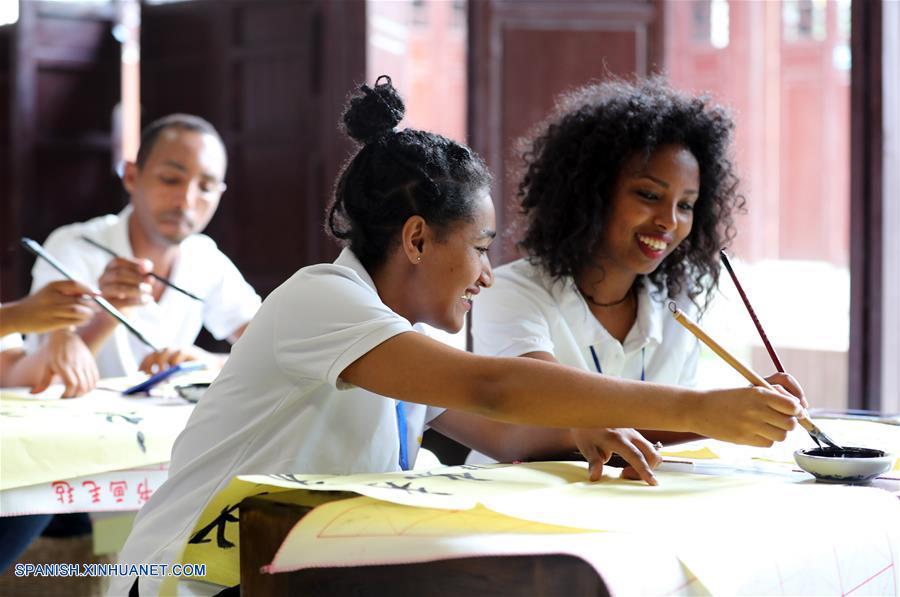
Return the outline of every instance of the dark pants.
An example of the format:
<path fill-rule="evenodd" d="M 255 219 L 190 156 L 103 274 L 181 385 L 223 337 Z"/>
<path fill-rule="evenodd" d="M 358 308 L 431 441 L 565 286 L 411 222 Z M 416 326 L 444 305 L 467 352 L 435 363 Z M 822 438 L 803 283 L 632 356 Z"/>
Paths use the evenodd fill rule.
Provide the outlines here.
<path fill-rule="evenodd" d="M 5 571 L 24 552 L 34 539 L 42 535 L 52 537 L 70 537 L 91 533 L 91 523 L 87 514 L 82 513 L 53 515 L 49 514 L 7 517 L 0 517 L 0 572 Z"/>

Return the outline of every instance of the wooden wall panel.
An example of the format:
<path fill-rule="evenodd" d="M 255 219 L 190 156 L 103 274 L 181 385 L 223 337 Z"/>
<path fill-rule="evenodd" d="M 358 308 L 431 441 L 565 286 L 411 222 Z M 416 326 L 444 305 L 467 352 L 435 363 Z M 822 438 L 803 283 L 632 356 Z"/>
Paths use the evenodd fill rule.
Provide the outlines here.
<path fill-rule="evenodd" d="M 262 0 L 201 1 L 144 7 L 142 30 L 142 71 L 145 121 L 176 111 L 195 113 L 210 120 L 224 136 L 229 154 L 228 188 L 208 232 L 263 296 L 304 265 L 334 258 L 338 249 L 323 233 L 322 221 L 335 176 L 352 148 L 337 126 L 346 94 L 365 77 L 365 3 L 361 0 L 347 2 Z M 193 39 L 167 43 L 172 36 L 184 37 L 190 30 Z"/>
<path fill-rule="evenodd" d="M 485 159 L 495 175 L 494 196 L 501 240 L 493 246 L 492 260 L 499 264 L 516 257 L 514 232 L 509 228 L 515 217 L 514 183 L 519 161 L 513 152 L 517 139 L 546 117 L 558 93 L 612 75 L 646 74 L 660 61 L 662 23 L 660 5 L 652 0 L 616 0 L 603 3 L 573 0 L 546 2 L 535 0 L 483 0 L 469 4 L 469 142 Z"/>
<path fill-rule="evenodd" d="M 0 301 L 16 298 L 13 289 L 18 286 L 18 273 L 14 256 L 16 252 L 8 248 L 9 243 L 19 231 L 18 216 L 14 213 L 12 202 L 10 168 L 12 158 L 10 145 L 11 141 L 11 129 L 12 105 L 11 100 L 13 95 L 12 74 L 13 26 L 0 26 Z"/>
<path fill-rule="evenodd" d="M 10 139 L 9 177 L 4 189 L 2 239 L 2 300 L 9 300 L 25 294 L 30 286 L 29 270 L 32 262 L 17 245 L 19 237 L 26 235 L 42 241 L 56 227 L 121 209 L 121 189 L 112 167 L 112 114 L 119 95 L 119 46 L 110 33 L 115 17 L 112 6 L 75 2 L 69 3 L 30 1 L 21 3 L 19 21 L 11 28 L 10 77 L 9 135 Z"/>
<path fill-rule="evenodd" d="M 883 294 L 884 283 L 883 276 L 883 205 L 886 200 L 883 193 L 884 144 L 883 65 L 883 7 L 880 1 L 852 3 L 852 18 L 851 47 L 853 66 L 851 73 L 851 152 L 850 258 L 851 284 L 849 368 L 849 408 L 880 410 L 882 403 L 882 374 L 884 367 L 897 367 L 897 363 L 883 362 L 884 309 L 897 309 L 896 301 L 885 305 Z M 887 108 L 896 110 L 896 104 Z M 896 255 L 888 258 L 896 261 Z"/>

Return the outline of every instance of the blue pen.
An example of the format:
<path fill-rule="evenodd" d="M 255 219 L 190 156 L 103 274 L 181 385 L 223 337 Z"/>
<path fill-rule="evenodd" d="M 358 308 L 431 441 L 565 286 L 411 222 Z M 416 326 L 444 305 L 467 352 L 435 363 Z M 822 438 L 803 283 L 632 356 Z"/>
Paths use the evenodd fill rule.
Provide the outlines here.
<path fill-rule="evenodd" d="M 168 378 L 176 374 L 205 369 L 207 365 L 200 361 L 186 361 L 159 372 L 142 382 L 123 391 L 122 395 L 131 395 L 149 390 L 156 385 Z"/>

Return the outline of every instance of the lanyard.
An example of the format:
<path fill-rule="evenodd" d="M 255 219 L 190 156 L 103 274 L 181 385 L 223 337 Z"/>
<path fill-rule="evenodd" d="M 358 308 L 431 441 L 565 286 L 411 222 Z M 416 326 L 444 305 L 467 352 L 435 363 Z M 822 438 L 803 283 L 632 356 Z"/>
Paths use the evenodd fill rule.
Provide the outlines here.
<path fill-rule="evenodd" d="M 589 347 L 591 354 L 597 372 L 601 374 L 603 373 L 599 359 L 596 351 L 593 345 Z M 642 347 L 641 352 L 641 373 L 640 380 L 645 382 L 645 347 Z"/>
<path fill-rule="evenodd" d="M 399 438 L 399 463 L 401 470 L 409 470 L 407 429 L 406 418 L 403 401 L 396 400 L 396 413 Z"/>

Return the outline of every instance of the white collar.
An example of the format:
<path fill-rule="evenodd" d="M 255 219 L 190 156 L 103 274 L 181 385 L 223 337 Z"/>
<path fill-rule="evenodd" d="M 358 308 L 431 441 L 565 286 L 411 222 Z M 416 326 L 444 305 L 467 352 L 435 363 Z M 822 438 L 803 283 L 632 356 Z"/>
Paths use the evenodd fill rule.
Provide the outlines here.
<path fill-rule="evenodd" d="M 129 221 L 134 209 L 130 204 L 117 214 L 117 219 L 114 225 L 109 228 L 107 240 L 105 243 L 102 239 L 92 239 L 103 244 L 108 243 L 110 249 L 120 256 L 131 259 L 134 255 L 129 235 Z"/>
<path fill-rule="evenodd" d="M 642 348 L 650 343 L 661 344 L 663 337 L 663 319 L 665 315 L 665 303 L 651 296 L 655 288 L 645 275 L 638 283 L 637 294 L 638 306 L 635 324 L 626 337 L 623 348 L 628 352 Z M 602 327 L 592 313 L 585 299 L 581 294 L 573 278 L 569 276 L 555 281 L 550 286 L 551 295 L 558 305 L 563 316 L 568 320 L 572 329 L 592 330 L 597 326 Z"/>
<path fill-rule="evenodd" d="M 347 267 L 357 273 L 362 280 L 377 293 L 377 289 L 373 280 L 366 269 L 355 254 L 349 247 L 345 247 L 333 263 L 336 265 Z"/>

